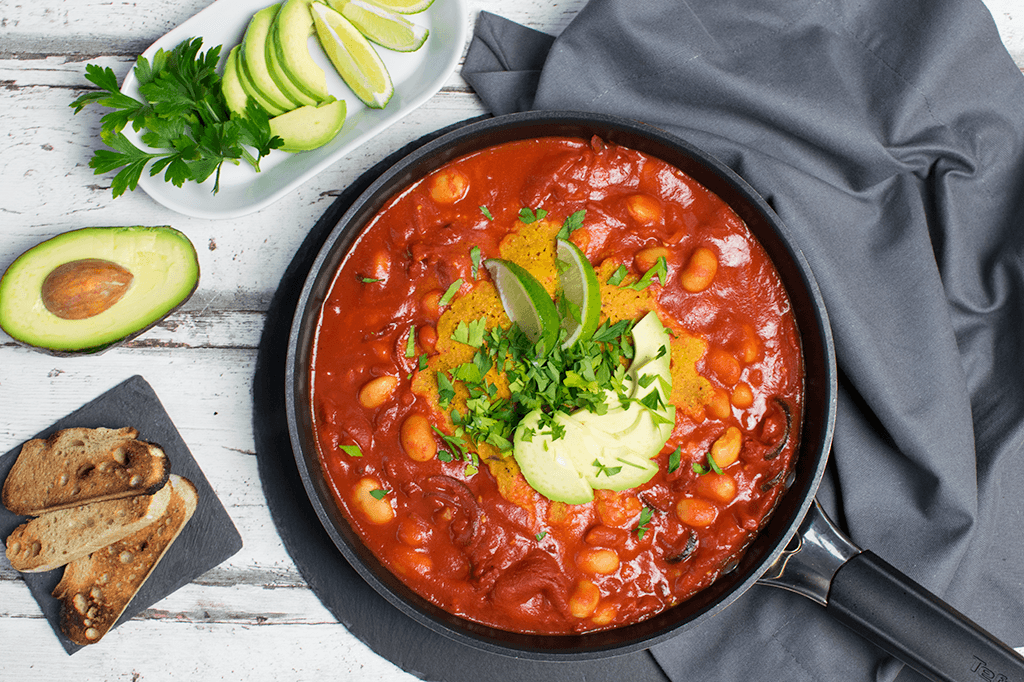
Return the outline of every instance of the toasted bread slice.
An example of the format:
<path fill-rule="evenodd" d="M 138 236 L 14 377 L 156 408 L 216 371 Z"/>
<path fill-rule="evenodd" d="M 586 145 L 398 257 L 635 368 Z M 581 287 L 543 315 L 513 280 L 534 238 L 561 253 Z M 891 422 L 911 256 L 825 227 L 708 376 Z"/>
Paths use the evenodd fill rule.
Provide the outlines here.
<path fill-rule="evenodd" d="M 24 572 L 42 572 L 52 570 L 87 555 L 146 527 L 164 514 L 172 495 L 170 487 L 166 485 L 153 495 L 143 495 L 88 504 L 43 514 L 23 524 L 14 530 L 6 540 L 6 554 L 14 569 Z"/>
<path fill-rule="evenodd" d="M 152 524 L 86 557 L 68 564 L 61 580 L 51 594 L 62 602 L 61 615 L 61 630 L 75 643 L 85 645 L 98 642 L 115 623 L 179 534 L 196 509 L 198 500 L 196 490 L 190 481 L 172 474 L 167 484 L 171 491 L 171 498 L 165 513 Z"/>
<path fill-rule="evenodd" d="M 60 431 L 46 439 L 34 439 L 25 443 L 4 484 L 1 501 L 12 513 L 32 516 L 93 502 L 154 493 L 167 481 L 169 466 L 167 458 L 159 446 L 137 440 L 138 432 L 134 428 L 127 427 L 120 429 L 96 428 L 71 428 Z"/>

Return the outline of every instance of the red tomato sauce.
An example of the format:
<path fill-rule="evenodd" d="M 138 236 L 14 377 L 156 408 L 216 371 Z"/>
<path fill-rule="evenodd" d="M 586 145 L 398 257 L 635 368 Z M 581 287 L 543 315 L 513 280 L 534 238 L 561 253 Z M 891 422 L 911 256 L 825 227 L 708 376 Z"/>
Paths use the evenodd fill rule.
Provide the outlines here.
<path fill-rule="evenodd" d="M 731 568 L 775 507 L 792 468 L 804 396 L 799 337 L 786 292 L 762 247 L 723 201 L 677 169 L 647 155 L 597 140 L 543 138 L 497 146 L 453 161 L 395 196 L 359 237 L 338 272 L 322 312 L 311 371 L 313 416 L 321 461 L 340 508 L 374 554 L 416 592 L 450 612 L 504 630 L 539 633 L 574 633 L 620 626 L 641 620 L 692 596 Z M 425 361 L 437 354 L 439 318 L 454 302 L 490 281 L 478 259 L 498 256 L 510 235 L 527 229 L 519 216 L 521 210 L 544 208 L 555 223 L 584 208 L 584 227 L 571 235 L 603 278 L 623 264 L 635 280 L 656 256 L 665 256 L 669 276 L 647 288 L 648 304 L 676 336 L 695 340 L 694 386 L 657 461 L 660 471 L 642 487 L 618 492 L 599 490 L 589 505 L 553 503 L 529 488 L 516 470 L 499 475 L 483 464 L 468 476 L 465 461 L 442 461 L 445 443 L 434 431 L 428 441 L 403 440 L 403 426 L 423 419 L 442 431 L 447 427 L 435 404 L 416 386 Z M 708 452 L 722 453 L 722 473 L 698 473 L 693 466 L 708 467 Z M 451 301 L 441 301 L 445 292 L 461 278 Z"/>

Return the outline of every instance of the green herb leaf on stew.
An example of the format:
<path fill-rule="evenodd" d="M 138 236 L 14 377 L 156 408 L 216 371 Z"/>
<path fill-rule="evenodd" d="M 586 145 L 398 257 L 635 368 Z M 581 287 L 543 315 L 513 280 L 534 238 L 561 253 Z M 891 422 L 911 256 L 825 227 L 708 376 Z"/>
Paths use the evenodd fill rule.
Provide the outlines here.
<path fill-rule="evenodd" d="M 416 328 L 415 325 L 410 325 L 405 351 L 405 357 L 410 358 L 415 357 L 415 332 Z"/>
<path fill-rule="evenodd" d="M 657 277 L 659 282 L 663 287 L 667 280 L 667 263 L 665 257 L 659 257 L 655 265 L 646 271 L 637 282 L 627 286 L 624 288 L 640 291 L 646 288 L 652 284 L 655 277 Z"/>
<path fill-rule="evenodd" d="M 706 459 L 708 463 L 706 467 L 701 465 L 700 463 L 694 462 L 692 466 L 693 471 L 699 475 L 704 475 L 712 471 L 718 474 L 724 473 L 714 459 L 711 452 L 706 453 Z"/>
<path fill-rule="evenodd" d="M 369 492 L 369 494 L 377 500 L 381 500 L 389 494 L 390 490 L 380 489 L 376 489 Z"/>
<path fill-rule="evenodd" d="M 651 508 L 645 506 L 641 512 L 636 530 L 638 539 L 642 540 L 647 531 L 650 530 L 649 525 L 650 522 L 653 517 L 653 512 Z"/>
<path fill-rule="evenodd" d="M 668 473 L 673 473 L 680 468 L 681 460 L 681 446 L 675 449 L 670 455 L 668 461 Z"/>
<path fill-rule="evenodd" d="M 483 345 L 485 330 L 486 332 L 486 318 L 481 318 L 469 322 L 463 321 L 459 322 L 454 330 L 451 338 L 458 342 L 478 348 Z"/>
<path fill-rule="evenodd" d="M 481 212 L 489 221 L 493 221 L 493 216 L 486 205 L 481 205 L 479 208 Z"/>
<path fill-rule="evenodd" d="M 371 277 L 361 276 L 360 278 L 359 276 L 360 281 L 364 283 L 374 283 L 382 281 L 378 278 L 375 278 Z"/>
<path fill-rule="evenodd" d="M 340 445 L 337 447 L 347 455 L 353 457 L 362 457 L 363 455 L 358 445 Z"/>
<path fill-rule="evenodd" d="M 565 240 L 575 231 L 582 227 L 586 211 L 582 209 L 573 213 L 565 219 L 558 233 L 557 238 Z"/>
<path fill-rule="evenodd" d="M 628 273 L 628 268 L 624 265 L 620 265 L 612 274 L 607 281 L 608 285 L 616 286 L 620 284 Z"/>
<path fill-rule="evenodd" d="M 470 249 L 471 261 L 471 274 L 473 279 L 477 279 L 482 262 L 482 255 L 480 247 L 475 245 Z"/>
<path fill-rule="evenodd" d="M 520 210 L 519 215 L 520 221 L 526 224 L 530 224 L 544 218 L 548 212 L 544 209 L 539 208 L 535 210 L 525 207 Z"/>
<path fill-rule="evenodd" d="M 439 307 L 447 306 L 458 292 L 463 284 L 463 279 L 459 278 L 449 285 L 439 301 Z"/>
<path fill-rule="evenodd" d="M 536 540 L 539 541 L 543 540 L 546 535 L 547 535 L 547 531 L 543 531 L 538 533 L 535 535 Z"/>

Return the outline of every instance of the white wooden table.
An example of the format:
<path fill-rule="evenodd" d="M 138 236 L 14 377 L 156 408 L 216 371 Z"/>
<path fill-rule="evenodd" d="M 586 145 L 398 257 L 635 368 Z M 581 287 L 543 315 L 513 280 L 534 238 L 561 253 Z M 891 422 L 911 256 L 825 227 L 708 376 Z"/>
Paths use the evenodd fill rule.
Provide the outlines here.
<path fill-rule="evenodd" d="M 19 576 L 0 554 L 0 680 L 107 680 L 256 679 L 305 680 L 318 678 L 398 681 L 415 679 L 372 652 L 337 623 L 302 579 L 279 539 L 258 479 L 252 423 L 252 376 L 265 313 L 281 276 L 308 231 L 342 188 L 392 151 L 430 131 L 482 113 L 478 100 L 457 73 L 421 108 L 281 201 L 251 216 L 217 221 L 183 217 L 164 208 L 139 191 L 112 201 L 108 177 L 95 177 L 87 164 L 98 142 L 100 107 L 74 116 L 68 105 L 81 91 L 86 62 L 109 66 L 123 79 L 139 54 L 157 38 L 210 4 L 210 0 L 143 0 L 113 3 L 103 0 L 14 0 L 0 3 L 0 115 L 5 133 L 0 137 L 0 272 L 28 247 L 65 230 L 98 225 L 170 224 L 186 233 L 198 248 L 203 276 L 198 291 L 184 308 L 129 345 L 95 357 L 59 359 L 24 349 L 0 332 L 0 454 L 10 449 L 129 376 L 140 373 L 151 384 L 240 531 L 245 545 L 238 554 L 111 633 L 101 645 L 67 656 Z M 586 0 L 470 0 L 469 27 L 483 8 L 548 33 L 559 34 Z M 1015 63 L 1024 69 L 1024 5 L 1018 0 L 986 0 Z"/>

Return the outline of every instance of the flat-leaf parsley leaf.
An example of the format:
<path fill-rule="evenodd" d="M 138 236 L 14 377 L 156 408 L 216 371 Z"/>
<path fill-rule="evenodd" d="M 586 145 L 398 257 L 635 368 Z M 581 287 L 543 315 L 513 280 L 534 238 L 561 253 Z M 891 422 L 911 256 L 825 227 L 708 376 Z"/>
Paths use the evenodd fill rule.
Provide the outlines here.
<path fill-rule="evenodd" d="M 115 198 L 136 187 L 147 165 L 151 177 L 164 171 L 164 179 L 180 188 L 187 181 L 203 182 L 214 176 L 213 193 L 218 193 L 221 168 L 225 161 L 237 164 L 244 160 L 258 172 L 261 159 L 284 142 L 271 133 L 268 113 L 254 101 L 250 101 L 244 116 L 232 116 L 223 97 L 220 78 L 216 70 L 222 46 L 201 53 L 202 38 L 191 38 L 183 41 L 170 51 L 158 50 L 151 63 L 144 57 L 139 57 L 135 70 L 142 101 L 121 93 L 113 69 L 87 64 L 85 78 L 101 90 L 87 93 L 70 103 L 76 114 L 89 104 L 97 104 L 114 110 L 101 118 L 101 138 L 110 149 L 97 149 L 89 164 L 97 175 L 119 170 L 112 181 L 111 190 Z M 149 150 L 140 149 L 121 132 L 129 123 L 136 132 L 141 131 L 140 139 Z"/>

